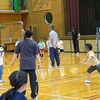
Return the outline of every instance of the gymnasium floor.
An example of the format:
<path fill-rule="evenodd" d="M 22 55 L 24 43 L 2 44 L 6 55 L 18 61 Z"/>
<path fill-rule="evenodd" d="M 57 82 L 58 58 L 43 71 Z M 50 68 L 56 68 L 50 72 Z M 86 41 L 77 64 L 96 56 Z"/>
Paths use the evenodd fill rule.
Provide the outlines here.
<path fill-rule="evenodd" d="M 61 68 L 59 69 L 48 69 L 48 68 L 50 65 L 50 60 L 46 52 L 44 58 L 42 61 L 42 69 L 41 71 L 37 70 L 38 79 L 40 88 L 39 87 L 39 91 L 38 100 L 100 100 L 100 76 L 97 71 L 93 72 L 91 76 L 91 84 L 84 84 L 83 81 L 85 81 L 87 79 L 87 75 L 86 71 L 88 67 L 88 65 L 86 66 L 79 66 L 78 63 L 82 60 L 85 55 L 86 54 L 82 53 L 81 52 L 80 57 L 76 57 L 71 53 L 66 53 L 64 57 L 61 53 L 60 59 L 61 61 Z M 4 63 L 4 70 L 3 79 L 5 82 L 4 84 L 0 84 L 0 95 L 6 91 L 7 89 L 11 88 L 9 84 L 9 82 L 8 77 L 10 73 L 14 71 L 19 69 L 19 61 L 16 60 L 15 64 L 12 68 L 10 65 L 13 55 L 13 53 L 7 53 L 4 55 L 6 55 L 8 62 L 8 68 Z M 27 94 L 26 95 L 28 99 L 29 100 L 31 100 L 30 95 L 30 88 L 29 85 L 27 89 Z"/>

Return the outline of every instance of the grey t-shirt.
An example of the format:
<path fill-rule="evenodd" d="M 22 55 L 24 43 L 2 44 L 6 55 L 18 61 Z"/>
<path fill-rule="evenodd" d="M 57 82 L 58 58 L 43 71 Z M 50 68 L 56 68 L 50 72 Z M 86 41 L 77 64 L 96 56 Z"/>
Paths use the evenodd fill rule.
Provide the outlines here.
<path fill-rule="evenodd" d="M 36 55 L 40 53 L 39 48 L 36 42 L 29 39 L 23 39 L 25 40 L 20 41 L 17 46 L 14 52 L 17 54 L 21 53 L 20 54 L 20 69 L 23 70 L 29 70 L 36 69 L 36 60 L 35 62 L 36 58 Z"/>
<path fill-rule="evenodd" d="M 58 38 L 58 35 L 53 29 L 49 34 L 50 37 L 53 38 L 54 46 L 56 46 Z M 51 39 L 50 42 L 50 47 L 54 47 L 52 45 Z"/>

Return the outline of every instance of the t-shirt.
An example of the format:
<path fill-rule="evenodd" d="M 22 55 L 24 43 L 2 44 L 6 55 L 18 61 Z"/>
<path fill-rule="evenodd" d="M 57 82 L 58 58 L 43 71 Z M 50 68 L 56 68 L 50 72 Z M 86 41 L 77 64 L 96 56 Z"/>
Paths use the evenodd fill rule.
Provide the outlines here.
<path fill-rule="evenodd" d="M 20 54 L 20 69 L 23 70 L 29 70 L 36 69 L 36 60 L 35 62 L 36 58 L 36 55 L 40 53 L 39 48 L 36 42 L 29 39 L 23 39 L 25 40 L 20 41 L 17 46 L 14 52 L 17 54 L 21 53 Z"/>
<path fill-rule="evenodd" d="M 27 100 L 27 99 L 24 95 L 23 93 L 20 93 L 16 91 L 14 91 L 14 95 L 13 96 L 10 100 Z M 3 99 L 5 95 L 5 93 L 1 95 L 3 96 L 0 97 L 0 100 L 4 100 Z"/>
<path fill-rule="evenodd" d="M 61 40 L 59 41 L 57 46 L 59 47 L 57 48 L 63 49 L 63 41 Z"/>
<path fill-rule="evenodd" d="M 50 40 L 47 40 L 46 45 L 47 43 L 47 48 L 51 47 L 50 46 Z"/>
<path fill-rule="evenodd" d="M 1 52 L 0 55 L 0 65 L 3 65 L 3 60 L 4 52 Z"/>
<path fill-rule="evenodd" d="M 93 51 L 89 51 L 86 56 L 88 60 L 89 57 L 92 57 L 91 60 L 92 65 L 94 66 L 100 64 L 100 62 L 95 55 Z"/>
<path fill-rule="evenodd" d="M 39 44 L 38 45 L 40 49 L 44 49 L 45 47 L 45 43 L 43 42 L 39 42 Z"/>
<path fill-rule="evenodd" d="M 49 34 L 50 37 L 53 38 L 54 46 L 56 46 L 58 39 L 58 35 L 53 29 Z M 54 47 L 52 45 L 51 39 L 50 42 L 50 47 Z"/>
<path fill-rule="evenodd" d="M 77 41 L 78 35 L 79 34 L 76 30 L 75 32 L 72 32 L 72 37 L 74 41 Z"/>

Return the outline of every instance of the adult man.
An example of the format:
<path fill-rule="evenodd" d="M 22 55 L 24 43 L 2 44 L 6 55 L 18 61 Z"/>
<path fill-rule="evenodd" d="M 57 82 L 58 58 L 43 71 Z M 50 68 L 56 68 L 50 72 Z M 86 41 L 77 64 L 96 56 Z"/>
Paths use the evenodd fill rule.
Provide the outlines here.
<path fill-rule="evenodd" d="M 60 61 L 58 52 L 57 47 L 58 38 L 58 34 L 54 31 L 54 25 L 50 25 L 50 30 L 51 32 L 49 34 L 51 40 L 50 41 L 50 58 L 52 63 L 51 64 L 50 68 L 55 68 L 54 62 L 55 64 L 54 59 L 54 57 L 57 63 L 57 68 L 60 68 Z"/>
<path fill-rule="evenodd" d="M 72 32 L 72 36 L 74 49 L 74 55 L 80 56 L 79 55 L 79 43 L 80 37 L 80 33 L 78 33 L 73 27 Z"/>
<path fill-rule="evenodd" d="M 13 60 L 12 61 L 11 66 L 15 65 L 14 64 L 14 62 L 16 58 L 19 53 L 21 54 L 20 59 L 20 70 L 23 71 L 27 71 L 25 72 L 29 73 L 30 81 L 30 85 L 32 93 L 31 94 L 32 100 L 36 100 L 36 98 L 38 94 L 38 84 L 36 72 L 36 60 L 35 62 L 36 58 L 37 58 L 39 65 L 39 69 L 41 69 L 41 63 L 39 53 L 40 53 L 39 48 L 36 42 L 32 40 L 33 34 L 33 32 L 29 30 L 28 29 L 25 33 L 25 35 L 24 40 L 20 41 L 17 46 L 14 52 Z"/>

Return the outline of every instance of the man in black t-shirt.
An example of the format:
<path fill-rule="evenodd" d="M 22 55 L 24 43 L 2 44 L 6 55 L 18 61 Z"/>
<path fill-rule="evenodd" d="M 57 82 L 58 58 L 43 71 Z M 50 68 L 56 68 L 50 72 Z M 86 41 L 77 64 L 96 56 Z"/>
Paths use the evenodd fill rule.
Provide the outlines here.
<path fill-rule="evenodd" d="M 12 67 L 14 64 L 14 62 L 18 54 L 20 53 L 20 70 L 23 71 L 27 71 L 25 72 L 29 73 L 30 81 L 30 85 L 32 93 L 31 94 L 32 100 L 36 100 L 36 98 L 38 94 L 38 84 L 36 70 L 36 57 L 37 59 L 39 64 L 38 68 L 41 69 L 41 63 L 39 53 L 40 53 L 39 48 L 36 42 L 32 40 L 33 32 L 29 30 L 28 29 L 25 33 L 25 37 L 24 40 L 20 41 L 17 46 L 14 52 L 14 56 L 11 64 Z"/>
<path fill-rule="evenodd" d="M 80 33 L 78 33 L 73 27 L 72 32 L 72 36 L 74 49 L 74 55 L 80 56 L 79 55 L 79 43 L 80 37 Z"/>

